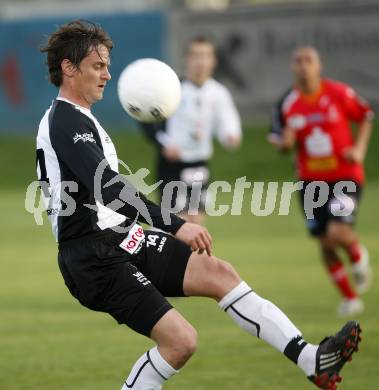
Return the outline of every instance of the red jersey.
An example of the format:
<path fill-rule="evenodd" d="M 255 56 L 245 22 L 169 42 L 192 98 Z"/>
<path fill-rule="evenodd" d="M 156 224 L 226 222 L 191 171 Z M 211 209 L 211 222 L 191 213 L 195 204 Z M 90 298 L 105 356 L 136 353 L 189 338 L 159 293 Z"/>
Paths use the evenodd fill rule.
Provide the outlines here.
<path fill-rule="evenodd" d="M 360 184 L 364 181 L 364 169 L 362 164 L 350 163 L 343 157 L 343 151 L 355 143 L 349 122 L 361 122 L 366 118 L 370 118 L 373 114 L 368 103 L 356 94 L 352 88 L 345 84 L 329 80 L 323 80 L 320 90 L 317 94 L 310 96 L 302 94 L 297 88 L 291 89 L 282 100 L 280 106 L 280 119 L 281 129 L 287 126 L 295 130 L 297 150 L 297 171 L 299 179 L 309 181 L 318 180 L 333 182 L 346 179 L 353 180 Z M 278 130 L 273 129 L 272 133 L 278 134 Z"/>

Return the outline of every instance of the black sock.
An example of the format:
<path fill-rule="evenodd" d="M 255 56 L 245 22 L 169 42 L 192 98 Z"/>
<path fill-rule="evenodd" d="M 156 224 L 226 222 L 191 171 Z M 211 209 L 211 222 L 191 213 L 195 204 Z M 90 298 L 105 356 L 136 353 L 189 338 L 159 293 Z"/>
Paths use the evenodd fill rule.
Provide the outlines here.
<path fill-rule="evenodd" d="M 290 341 L 287 345 L 284 351 L 284 355 L 296 364 L 297 364 L 298 358 L 301 352 L 307 344 L 302 337 L 303 336 L 298 336 Z"/>

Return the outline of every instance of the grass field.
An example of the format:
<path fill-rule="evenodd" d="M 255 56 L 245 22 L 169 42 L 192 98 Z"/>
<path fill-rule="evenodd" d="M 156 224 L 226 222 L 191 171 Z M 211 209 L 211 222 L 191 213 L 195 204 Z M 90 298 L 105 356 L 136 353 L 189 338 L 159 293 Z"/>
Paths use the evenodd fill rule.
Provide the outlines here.
<path fill-rule="evenodd" d="M 24 209 L 24 194 L 27 183 L 34 179 L 34 150 L 32 139 L 2 139 L 0 173 L 7 185 L 0 188 L 0 256 L 1 262 L 0 285 L 0 390 L 118 390 L 134 361 L 151 345 L 150 341 L 115 323 L 113 319 L 104 314 L 91 312 L 81 306 L 70 296 L 63 283 L 56 263 L 56 248 L 48 224 L 38 227 Z M 273 301 L 287 313 L 311 342 L 317 342 L 340 327 L 344 321 L 336 317 L 335 311 L 339 298 L 326 276 L 320 262 L 316 245 L 306 234 L 297 203 L 295 200 L 289 216 L 256 217 L 251 215 L 246 203 L 242 217 L 228 215 L 208 220 L 208 227 L 214 237 L 216 255 L 231 261 L 258 293 Z M 199 330 L 199 350 L 180 374 L 171 379 L 165 388 L 185 390 L 249 390 L 313 389 L 295 366 L 270 347 L 242 332 L 213 302 L 198 298 L 172 300 L 173 304 Z M 288 158 L 282 160 L 273 154 L 264 142 L 263 133 L 258 130 L 247 135 L 245 144 L 238 156 L 219 151 L 214 163 L 216 178 L 244 176 L 257 180 L 291 177 L 291 165 Z M 376 282 L 365 298 L 366 310 L 359 318 L 364 330 L 361 351 L 344 371 L 345 377 L 340 389 L 379 389 L 379 366 L 378 361 L 379 339 L 379 286 Z M 379 197 L 377 142 L 375 135 L 369 159 L 369 184 L 365 192 L 359 216 L 358 231 L 370 251 L 375 270 L 378 275 L 379 237 L 377 204 Z M 128 161 L 135 161 L 132 167 L 151 166 L 150 149 L 137 135 L 117 137 L 121 157 Z M 18 166 L 11 171 L 11 162 L 17 158 Z"/>

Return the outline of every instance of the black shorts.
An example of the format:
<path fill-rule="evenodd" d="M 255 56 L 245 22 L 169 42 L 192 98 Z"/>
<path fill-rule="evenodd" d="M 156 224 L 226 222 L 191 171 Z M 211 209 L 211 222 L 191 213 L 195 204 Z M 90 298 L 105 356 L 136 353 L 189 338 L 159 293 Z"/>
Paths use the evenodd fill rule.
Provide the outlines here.
<path fill-rule="evenodd" d="M 356 187 L 356 192 L 348 192 L 346 188 L 342 189 L 343 194 L 349 198 L 347 203 L 344 199 L 341 204 L 341 199 L 337 199 L 333 191 L 338 182 L 328 183 L 329 191 L 328 197 L 326 203 L 319 207 L 313 209 L 313 218 L 308 218 L 306 211 L 305 203 L 304 199 L 306 186 L 312 182 L 305 181 L 302 189 L 300 192 L 300 199 L 306 222 L 307 228 L 312 236 L 321 236 L 325 234 L 330 221 L 337 221 L 353 225 L 355 223 L 362 190 L 362 188 L 357 182 L 352 181 Z M 345 208 L 347 215 L 338 215 L 333 209 L 337 204 L 338 207 Z M 316 190 L 313 199 L 316 203 L 319 196 L 319 190 L 316 186 Z"/>
<path fill-rule="evenodd" d="M 173 297 L 184 296 L 183 287 L 184 276 L 188 260 L 191 254 L 191 248 L 166 233 L 145 231 L 145 240 L 139 253 L 132 256 L 118 246 L 125 236 L 111 231 L 105 235 L 67 242 L 59 245 L 58 262 L 66 285 L 73 296 L 78 299 L 81 304 L 93 310 L 109 313 L 121 324 L 125 324 L 139 333 L 149 336 L 153 327 L 164 314 L 172 308 L 170 304 L 165 297 Z"/>
<path fill-rule="evenodd" d="M 162 207 L 187 212 L 191 212 L 197 214 L 197 211 L 203 212 L 205 208 L 208 185 L 209 185 L 210 175 L 209 167 L 205 161 L 199 161 L 190 163 L 180 162 L 170 162 L 160 157 L 158 164 L 158 180 L 162 180 L 162 183 L 159 187 L 159 194 Z M 168 189 L 167 185 L 173 182 L 181 182 L 180 187 L 174 186 L 172 192 L 171 189 L 164 194 L 164 187 Z"/>

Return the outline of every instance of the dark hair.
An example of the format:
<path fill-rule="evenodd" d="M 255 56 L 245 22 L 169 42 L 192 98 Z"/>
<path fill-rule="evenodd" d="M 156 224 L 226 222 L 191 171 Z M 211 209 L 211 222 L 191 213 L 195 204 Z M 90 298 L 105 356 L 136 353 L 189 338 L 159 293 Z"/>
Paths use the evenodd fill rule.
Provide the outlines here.
<path fill-rule="evenodd" d="M 214 51 L 216 51 L 215 45 L 213 41 L 209 38 L 204 35 L 199 35 L 190 39 L 187 43 L 185 49 L 186 53 L 188 54 L 192 45 L 195 44 L 207 44 L 213 47 Z"/>
<path fill-rule="evenodd" d="M 49 78 L 51 83 L 58 87 L 62 84 L 63 79 L 62 74 L 61 64 L 64 59 L 68 60 L 77 67 L 80 63 L 92 50 L 96 50 L 99 45 L 104 45 L 110 52 L 113 47 L 113 43 L 109 36 L 100 26 L 93 23 L 81 20 L 76 20 L 61 26 L 50 36 L 46 45 L 40 49 L 42 53 L 47 53 L 47 59 L 46 63 L 49 71 Z"/>

